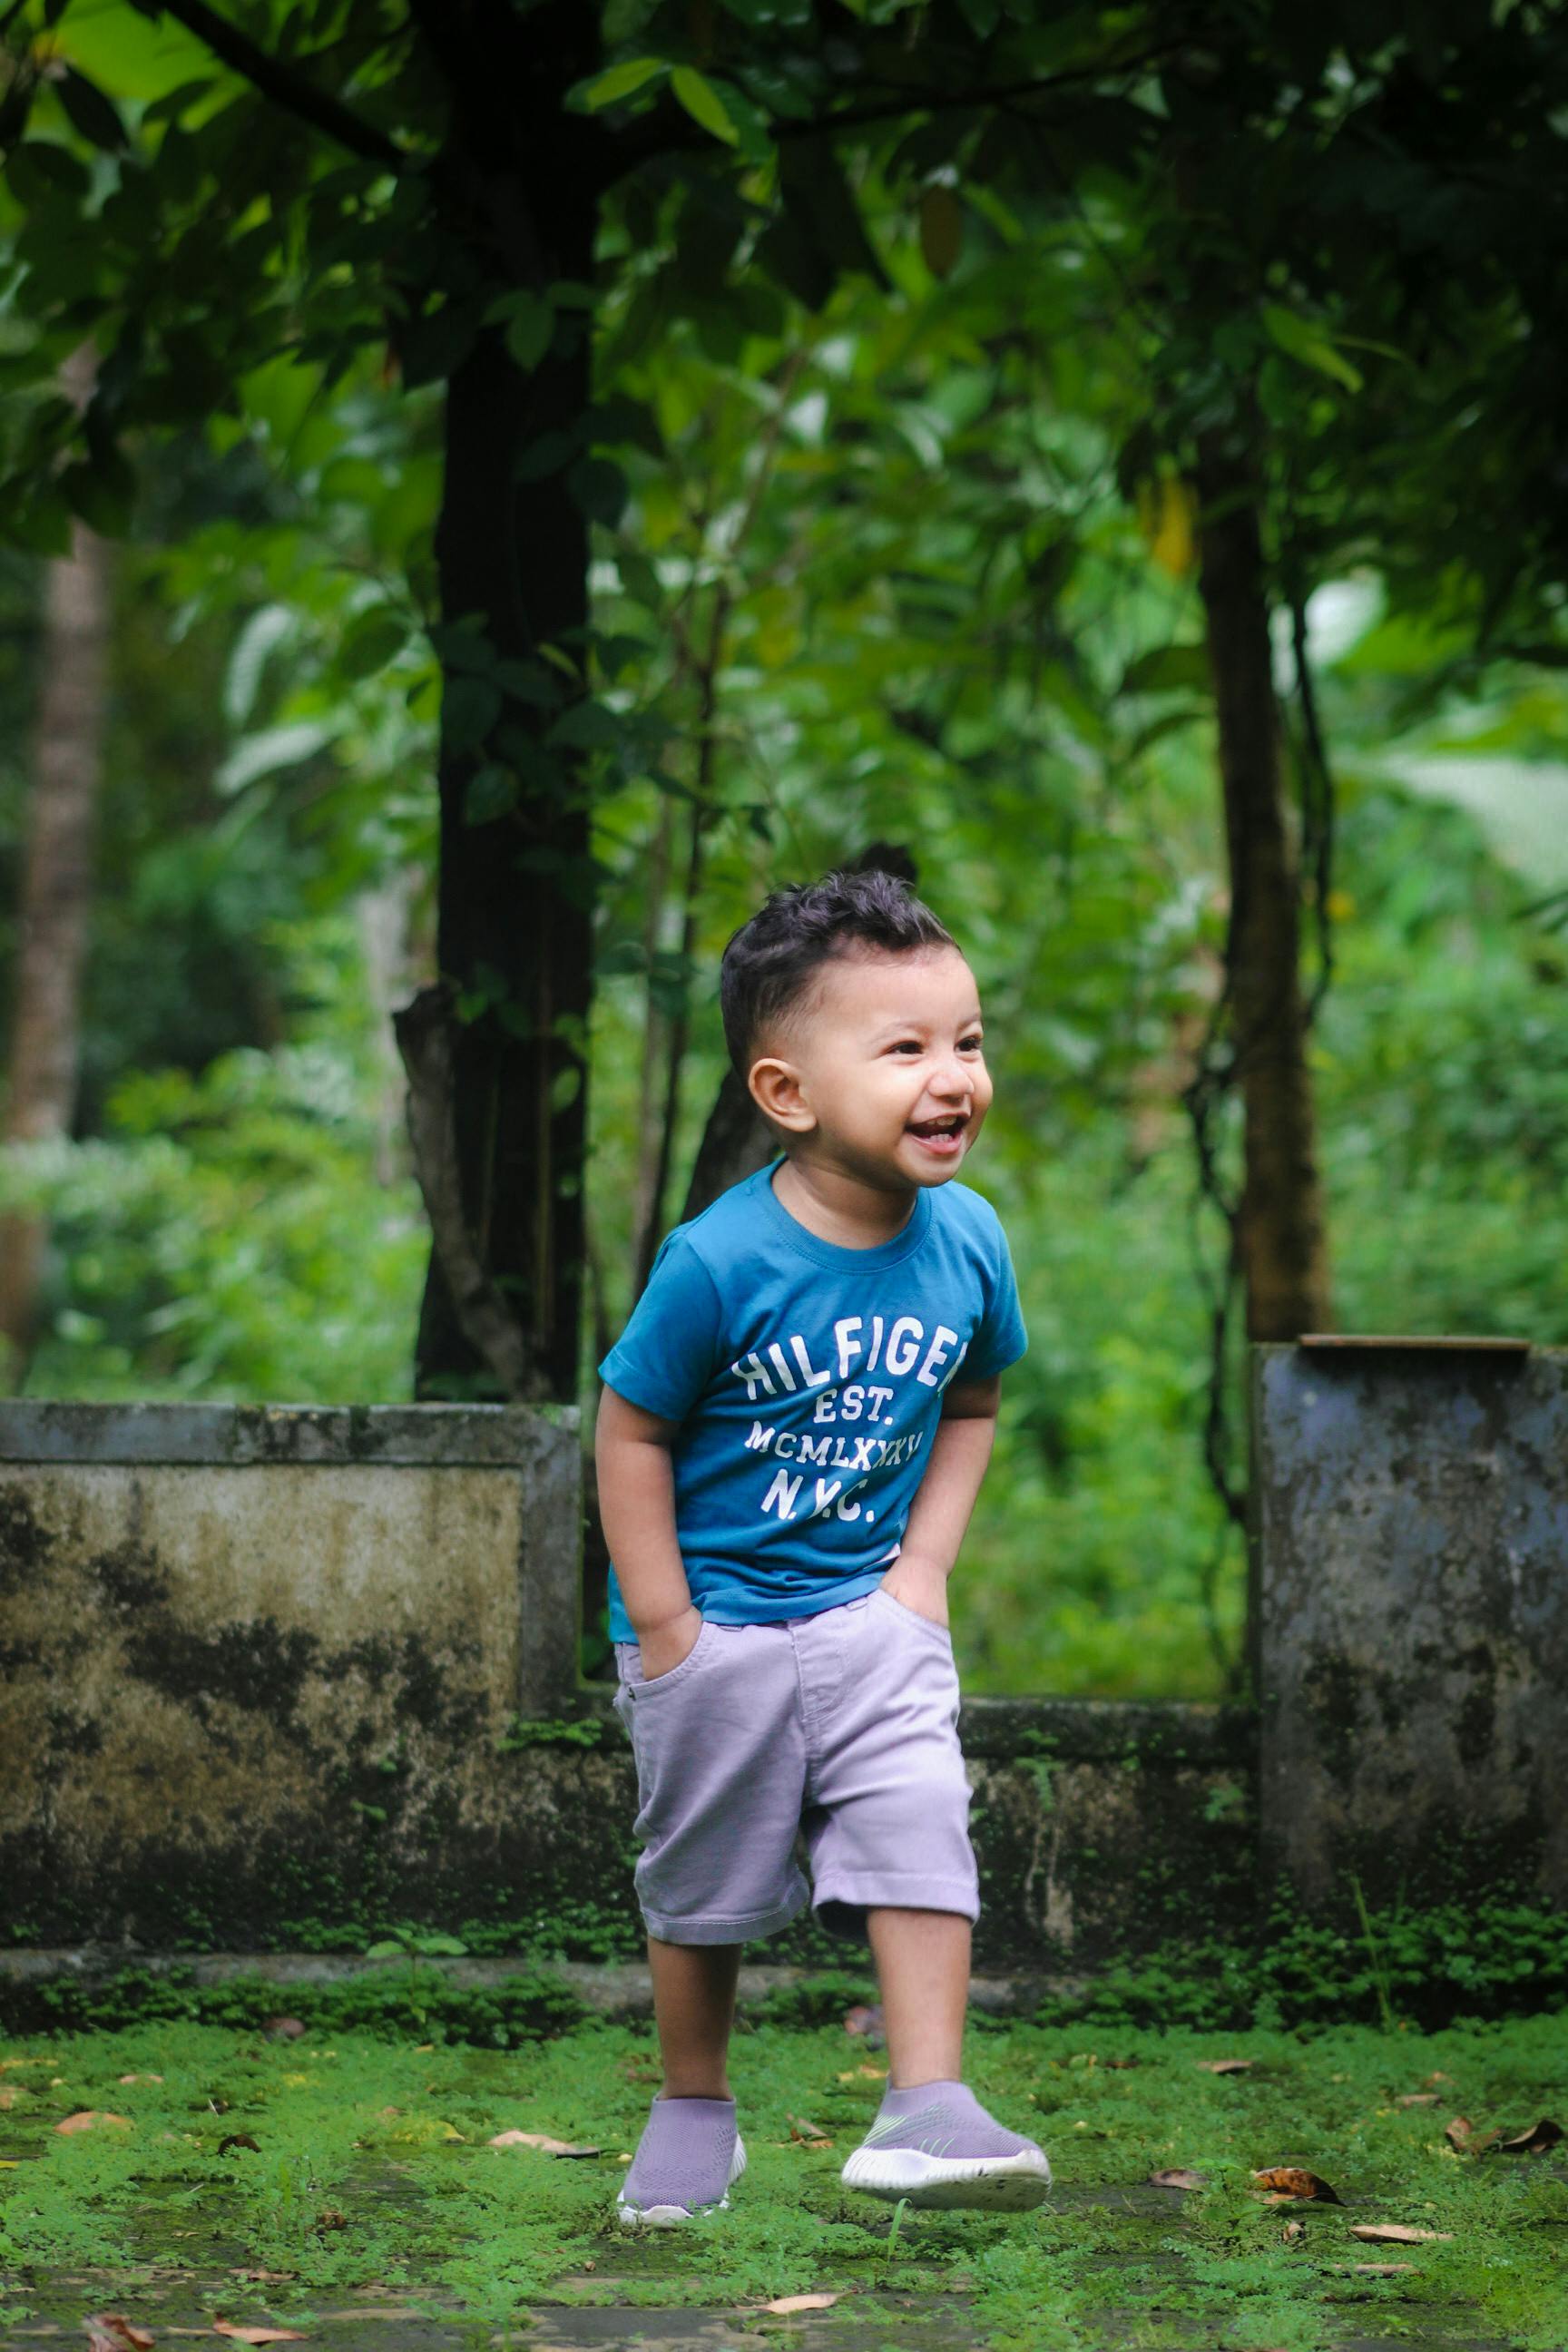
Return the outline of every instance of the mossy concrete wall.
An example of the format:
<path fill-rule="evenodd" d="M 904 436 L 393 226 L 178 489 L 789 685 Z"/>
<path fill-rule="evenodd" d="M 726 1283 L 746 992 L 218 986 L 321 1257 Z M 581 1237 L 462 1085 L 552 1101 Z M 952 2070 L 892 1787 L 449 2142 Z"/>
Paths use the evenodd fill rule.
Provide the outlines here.
<path fill-rule="evenodd" d="M 576 1674 L 581 1511 L 577 1415 L 444 1405 L 355 1411 L 8 1403 L 0 1412 L 0 1932 L 8 1937 L 217 1940 L 398 1905 L 395 1889 L 452 1892 L 489 1844 L 498 1799 L 495 1747 L 518 1717 L 545 1713 Z"/>
<path fill-rule="evenodd" d="M 1268 1874 L 1287 1876 L 1305 1901 L 1352 1919 L 1353 1879 L 1369 1903 L 1435 1903 L 1508 1889 L 1561 1908 L 1568 1900 L 1568 1351 L 1494 1342 L 1349 1341 L 1253 1349 L 1252 1616 L 1259 1699 L 1261 1861 Z"/>
<path fill-rule="evenodd" d="M 642 1940 L 632 1890 L 635 1778 L 608 1688 L 577 1680 L 581 1485 L 576 1415 L 459 1405 L 343 1410 L 0 1405 L 0 1950 L 359 1952 L 398 1922 L 457 1933 L 478 1957 L 548 1949 L 585 1964 L 636 1954 Z M 1471 1896 L 1494 1885 L 1568 1904 L 1568 1826 L 1561 1766 L 1568 1722 L 1568 1351 L 1362 1351 L 1256 1348 L 1252 1643 L 1262 1708 L 1045 1699 L 971 1699 L 962 1714 L 984 1905 L 975 1955 L 981 1971 L 1071 1975 L 1175 1937 L 1246 1933 L 1279 1875 L 1313 1906 L 1354 1925 L 1352 1872 L 1369 1902 Z M 764 1952 L 782 1963 L 851 1959 L 807 1918 Z"/>
<path fill-rule="evenodd" d="M 637 1952 L 642 1939 L 632 1889 L 635 1777 L 608 1689 L 578 1683 L 580 1468 L 575 1415 L 445 1405 L 350 1411 L 8 1404 L 0 1420 L 0 1946 L 140 1951 L 361 1949 L 398 1921 L 448 1930 L 482 1954 L 541 1946 L 586 1962 Z M 1168 1934 L 1242 1923 L 1252 1899 L 1252 1724 L 1244 1712 L 1080 1701 L 976 1701 L 963 1715 L 985 1906 L 978 1955 L 983 1968 L 1071 1970 Z M 848 1958 L 807 1920 L 766 1952 L 780 1962 Z"/>

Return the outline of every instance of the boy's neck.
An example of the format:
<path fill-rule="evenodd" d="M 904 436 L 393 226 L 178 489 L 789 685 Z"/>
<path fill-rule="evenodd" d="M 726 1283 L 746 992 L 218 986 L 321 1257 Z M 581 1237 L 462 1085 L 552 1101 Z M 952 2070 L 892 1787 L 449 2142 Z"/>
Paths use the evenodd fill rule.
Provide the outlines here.
<path fill-rule="evenodd" d="M 847 1248 L 871 1248 L 890 1241 L 907 1226 L 921 1189 L 914 1184 L 880 1189 L 842 1171 L 788 1157 L 774 1171 L 771 1181 L 776 1198 L 793 1217 L 818 1238 Z"/>

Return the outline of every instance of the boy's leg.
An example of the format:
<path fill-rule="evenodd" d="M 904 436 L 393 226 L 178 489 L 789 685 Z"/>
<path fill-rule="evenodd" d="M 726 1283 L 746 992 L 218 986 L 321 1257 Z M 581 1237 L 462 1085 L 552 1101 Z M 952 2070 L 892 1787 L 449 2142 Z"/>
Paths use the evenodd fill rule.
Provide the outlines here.
<path fill-rule="evenodd" d="M 963 2027 L 968 1995 L 971 1923 L 978 1911 L 978 1878 L 966 1823 L 971 1797 L 956 1734 L 959 1692 L 949 1634 L 878 1589 L 860 1611 L 851 1602 L 821 1634 L 841 1647 L 836 1701 L 825 1724 L 807 1832 L 816 1880 L 814 1898 L 825 1927 L 845 1933 L 863 1925 L 877 1960 L 889 2039 L 889 2082 L 870 2131 L 842 2168 L 845 2185 L 919 2206 L 1023 2210 L 1043 2200 L 1052 2176 L 1044 2150 L 994 2119 L 962 2081 Z"/>
<path fill-rule="evenodd" d="M 738 1945 L 680 1945 L 648 1936 L 647 1949 L 664 2076 L 663 2098 L 727 2099 L 731 2095 L 726 2064 L 742 1948 Z"/>
<path fill-rule="evenodd" d="M 889 1906 L 867 1906 L 867 1929 L 878 1968 L 889 2057 L 889 2084 L 872 2127 L 841 2171 L 845 2183 L 889 2200 L 907 2197 L 915 2207 L 1026 2210 L 1044 2199 L 1052 2178 L 1047 2158 L 1037 2143 L 999 2125 L 962 2081 L 962 2040 L 969 1982 L 971 1925 L 968 1916 Z"/>
<path fill-rule="evenodd" d="M 972 1928 L 967 1916 L 951 1912 L 868 1906 L 866 1926 L 879 1976 L 889 2053 L 890 2086 L 900 2089 L 936 2080 L 954 2080 L 962 2075 L 962 2043 L 970 1979 Z"/>
<path fill-rule="evenodd" d="M 673 2226 L 701 2212 L 728 2206 L 727 2191 L 746 2166 L 725 2067 L 741 1949 L 740 1946 L 682 1946 L 649 1935 L 647 1946 L 664 2077 L 617 2200 L 618 2217 L 628 2225 Z"/>

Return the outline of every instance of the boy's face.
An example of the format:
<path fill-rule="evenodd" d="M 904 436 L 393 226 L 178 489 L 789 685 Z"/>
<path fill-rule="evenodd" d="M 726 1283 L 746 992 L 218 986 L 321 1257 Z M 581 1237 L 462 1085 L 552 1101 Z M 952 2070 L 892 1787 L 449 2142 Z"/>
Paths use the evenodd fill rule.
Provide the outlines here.
<path fill-rule="evenodd" d="M 773 1050 L 758 1057 L 751 1072 L 752 1092 L 768 1117 L 783 1129 L 791 1156 L 816 1161 L 885 1191 L 942 1183 L 957 1172 L 978 1133 L 994 1092 L 983 1053 L 979 997 L 974 977 L 957 949 L 942 948 L 899 955 L 858 951 L 823 965 L 802 1001 L 786 1014 Z"/>

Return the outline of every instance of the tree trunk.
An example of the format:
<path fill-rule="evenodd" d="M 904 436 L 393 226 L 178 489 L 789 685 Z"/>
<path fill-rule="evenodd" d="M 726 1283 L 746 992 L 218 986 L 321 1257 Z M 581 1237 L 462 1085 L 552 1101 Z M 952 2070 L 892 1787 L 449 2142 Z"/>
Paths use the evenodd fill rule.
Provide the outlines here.
<path fill-rule="evenodd" d="M 1315 1125 L 1299 975 L 1299 882 L 1287 819 L 1258 515 L 1258 487 L 1251 464 L 1211 434 L 1200 439 L 1198 459 L 1200 582 L 1216 700 L 1231 887 L 1227 951 L 1237 1061 L 1245 1112 L 1244 1176 L 1237 1238 L 1246 1292 L 1246 1332 L 1251 1341 L 1280 1341 L 1330 1327 L 1331 1310 L 1323 1215 L 1315 1150 Z"/>
<path fill-rule="evenodd" d="M 582 1285 L 586 1027 L 591 986 L 594 873 L 578 754 L 540 749 L 552 714 L 504 684 L 500 706 L 476 733 L 460 713 L 462 674 L 448 664 L 442 720 L 437 957 L 441 979 L 485 1003 L 475 1018 L 453 1024 L 453 1110 L 465 1215 L 480 1270 L 509 1301 L 522 1328 L 523 1393 L 568 1401 L 576 1395 Z M 487 324 L 447 381 L 443 502 L 435 541 L 444 624 L 478 620 L 491 656 L 517 664 L 553 643 L 586 669 L 588 522 L 562 467 L 536 480 L 514 478 L 523 447 L 556 432 L 582 436 L 591 399 L 588 331 L 580 322 L 530 370 L 518 364 L 500 327 Z M 470 47 L 458 17 L 436 32 L 447 60 L 464 48 L 443 169 L 447 251 L 468 238 L 468 266 L 453 270 L 447 291 L 457 302 L 591 278 L 598 198 L 560 94 L 594 64 L 595 11 L 548 6 L 515 21 L 508 10 L 478 10 Z M 496 1393 L 498 1383 L 459 1319 L 439 1254 L 432 1254 L 417 1339 L 416 1395 Z M 500 764 L 521 778 L 516 806 L 477 824 L 466 821 L 468 789 L 480 769 Z"/>
<path fill-rule="evenodd" d="M 47 1140 L 69 1133 L 79 1067 L 80 1000 L 91 903 L 92 846 L 100 776 L 112 562 L 107 542 L 77 519 L 68 554 L 49 560 L 46 572 L 40 692 L 19 927 L 20 939 L 6 1100 L 0 1139 L 8 1143 Z M 41 1268 L 49 1234 L 46 1216 L 18 1212 L 0 1218 L 0 1374 L 19 1389 L 37 1342 Z M 82 347 L 63 370 L 65 389 L 82 406 L 90 394 L 94 359 L 90 347 Z"/>

